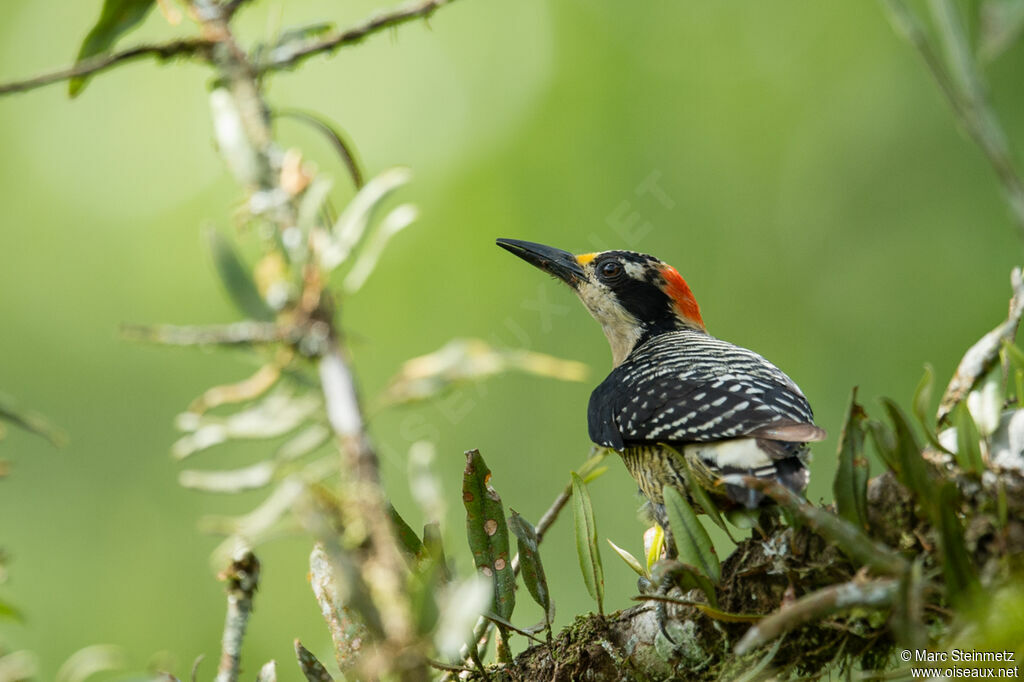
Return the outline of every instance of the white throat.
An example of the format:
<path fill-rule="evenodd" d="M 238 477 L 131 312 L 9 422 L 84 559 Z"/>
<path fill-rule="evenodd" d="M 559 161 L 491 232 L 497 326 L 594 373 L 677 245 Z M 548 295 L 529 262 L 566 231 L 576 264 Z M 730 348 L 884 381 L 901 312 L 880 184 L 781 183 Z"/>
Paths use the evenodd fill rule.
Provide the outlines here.
<path fill-rule="evenodd" d="M 600 323 L 611 348 L 614 368 L 619 366 L 627 357 L 641 337 L 641 325 L 636 318 L 615 302 L 615 298 L 602 284 L 584 283 L 575 292 L 595 319 Z"/>

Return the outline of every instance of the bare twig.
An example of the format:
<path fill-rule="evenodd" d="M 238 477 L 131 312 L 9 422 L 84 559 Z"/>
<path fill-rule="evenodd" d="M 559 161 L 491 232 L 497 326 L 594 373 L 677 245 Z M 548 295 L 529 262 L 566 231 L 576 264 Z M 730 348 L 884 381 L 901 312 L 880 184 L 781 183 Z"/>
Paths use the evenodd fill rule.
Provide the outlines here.
<path fill-rule="evenodd" d="M 95 74 L 125 62 L 151 56 L 162 62 L 177 57 L 191 57 L 209 61 L 214 42 L 202 39 L 188 39 L 153 45 L 142 45 L 108 55 L 103 55 L 88 59 L 69 67 L 23 80 L 0 85 L 0 96 L 15 93 L 27 91 L 73 78 Z"/>
<path fill-rule="evenodd" d="M 317 544 L 310 555 L 310 580 L 314 594 L 328 627 L 334 646 L 336 659 L 340 669 L 344 672 L 354 665 L 363 645 L 367 632 L 367 627 L 353 617 L 348 608 L 339 598 L 337 581 L 331 561 L 322 544 Z"/>
<path fill-rule="evenodd" d="M 357 43 L 375 33 L 421 18 L 427 18 L 441 7 L 454 1 L 452 0 L 419 0 L 393 10 L 375 15 L 357 25 L 341 31 L 335 31 L 317 40 L 299 45 L 283 45 L 269 52 L 268 59 L 259 64 L 258 68 L 261 73 L 294 67 L 307 58 L 319 54 L 333 52 L 341 47 Z"/>
<path fill-rule="evenodd" d="M 770 615 L 751 627 L 735 647 L 736 655 L 742 655 L 799 626 L 819 620 L 823 617 L 855 607 L 885 607 L 891 604 L 898 588 L 898 579 L 882 579 L 870 581 L 855 579 L 846 583 L 830 586 L 807 595 Z"/>
<path fill-rule="evenodd" d="M 260 567 L 259 561 L 250 550 L 244 549 L 238 553 L 229 566 L 218 576 L 227 583 L 227 611 L 222 642 L 222 653 L 215 682 L 235 682 L 238 678 L 242 645 L 249 618 L 253 607 L 253 597 L 258 587 Z"/>

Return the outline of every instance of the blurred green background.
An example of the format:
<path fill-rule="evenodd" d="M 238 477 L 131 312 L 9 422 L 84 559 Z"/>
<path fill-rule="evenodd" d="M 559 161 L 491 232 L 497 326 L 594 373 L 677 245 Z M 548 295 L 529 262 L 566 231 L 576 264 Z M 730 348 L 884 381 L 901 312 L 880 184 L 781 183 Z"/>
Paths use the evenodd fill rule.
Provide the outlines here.
<path fill-rule="evenodd" d="M 836 437 L 852 386 L 875 414 L 881 394 L 907 403 L 927 360 L 944 383 L 963 351 L 1005 315 L 1010 267 L 1021 262 L 1021 243 L 983 156 L 961 133 L 917 55 L 894 34 L 876 3 L 725 3 L 460 0 L 431 18 L 273 78 L 268 93 L 272 105 L 314 110 L 338 122 L 354 140 L 370 173 L 402 163 L 417 177 L 404 196 L 422 208 L 420 223 L 395 239 L 366 288 L 343 307 L 361 384 L 372 399 L 407 357 L 433 351 L 453 336 L 473 336 L 584 361 L 592 370 L 587 383 L 573 384 L 512 375 L 458 391 L 439 403 L 378 413 L 372 422 L 391 496 L 415 527 L 421 522 L 407 492 L 406 453 L 416 438 L 435 440 L 449 506 L 446 533 L 461 570 L 468 571 L 459 491 L 463 449 L 480 447 L 506 504 L 535 521 L 588 452 L 585 412 L 589 392 L 610 368 L 610 353 L 599 329 L 568 291 L 493 245 L 495 237 L 524 238 L 578 251 L 623 247 L 655 254 L 678 268 L 694 289 L 710 332 L 766 355 L 799 382 L 831 438 L 816 446 L 810 498 L 830 499 Z M 121 322 L 202 323 L 235 320 L 199 234 L 204 221 L 228 230 L 241 195 L 214 151 L 206 101 L 207 71 L 197 65 L 137 63 L 99 77 L 72 103 L 63 84 L 0 101 L 0 389 L 48 415 L 71 435 L 71 444 L 58 452 L 41 440 L 14 431 L 0 446 L 13 471 L 0 485 L 0 543 L 14 556 L 2 595 L 27 613 L 27 624 L 0 623 L 0 640 L 37 653 L 46 680 L 75 649 L 98 642 L 122 645 L 135 671 L 154 664 L 185 676 L 195 655 L 206 654 L 205 674 L 215 667 L 223 615 L 222 590 L 207 559 L 217 540 L 196 531 L 201 515 L 246 511 L 260 495 L 224 498 L 182 490 L 167 449 L 176 437 L 172 418 L 208 385 L 244 378 L 253 368 L 232 354 L 142 346 L 118 338 Z M 329 641 L 306 581 L 308 538 L 292 538 L 262 547 L 264 579 L 244 656 L 249 674 L 270 657 L 293 679 L 292 637 L 328 658 Z M 102 2 L 54 3 L 8 0 L 0 5 L 0 81 L 23 77 L 70 62 Z M 383 2 L 256 2 L 238 18 L 249 40 L 312 21 L 355 22 Z M 642 531 L 634 485 L 618 462 L 591 486 L 600 534 L 639 554 Z M 542 546 L 561 624 L 592 605 L 580 580 L 568 512 Z M 1018 45 L 988 68 L 994 101 L 1012 140 L 1024 140 L 1023 49 Z M 347 200 L 343 169 L 321 139 L 292 122 L 279 123 L 281 141 L 299 146 L 337 179 L 336 206 Z M 636 577 L 608 550 L 605 557 L 609 609 L 628 607 Z M 188 466 L 215 468 L 253 461 L 268 451 L 260 444 L 255 452 L 204 453 Z M 187 33 L 155 13 L 124 44 Z M 540 619 L 523 598 L 518 624 Z"/>

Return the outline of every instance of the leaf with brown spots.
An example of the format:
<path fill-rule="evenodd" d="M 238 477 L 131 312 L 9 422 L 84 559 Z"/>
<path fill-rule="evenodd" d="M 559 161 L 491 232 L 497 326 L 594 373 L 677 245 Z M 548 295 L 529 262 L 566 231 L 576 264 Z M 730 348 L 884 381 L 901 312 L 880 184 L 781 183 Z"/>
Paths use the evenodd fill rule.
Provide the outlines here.
<path fill-rule="evenodd" d="M 476 567 L 484 575 L 492 580 L 494 592 L 493 610 L 499 617 L 510 620 L 515 602 L 515 578 L 509 553 L 509 538 L 508 529 L 500 496 L 489 484 L 491 473 L 478 450 L 466 451 L 466 464 L 463 481 L 463 499 L 467 514 L 467 534 Z"/>
<path fill-rule="evenodd" d="M 294 642 L 294 647 L 299 666 L 305 678 L 310 682 L 333 682 L 333 678 L 315 656 L 315 655 L 304 647 L 297 638 Z"/>

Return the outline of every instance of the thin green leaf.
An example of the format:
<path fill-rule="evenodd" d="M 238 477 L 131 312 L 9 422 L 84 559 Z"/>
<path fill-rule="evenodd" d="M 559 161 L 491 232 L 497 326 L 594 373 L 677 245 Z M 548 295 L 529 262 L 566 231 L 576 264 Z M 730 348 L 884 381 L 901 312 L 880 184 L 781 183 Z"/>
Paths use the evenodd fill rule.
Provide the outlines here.
<path fill-rule="evenodd" d="M 20 408 L 14 404 L 13 400 L 0 393 L 0 420 L 5 420 L 30 432 L 45 438 L 53 445 L 59 447 L 65 444 L 67 440 L 66 435 L 59 429 L 50 424 L 45 418 L 34 412 Z"/>
<path fill-rule="evenodd" d="M 278 116 L 295 119 L 313 127 L 326 137 L 344 164 L 357 190 L 364 186 L 364 175 L 357 160 L 357 156 L 351 143 L 339 128 L 321 116 L 309 112 L 297 110 L 286 110 L 278 112 Z"/>
<path fill-rule="evenodd" d="M 595 446 L 592 451 L 594 454 L 579 467 L 576 472 L 585 482 L 591 474 L 600 467 L 601 464 L 611 451 L 609 448 Z"/>
<path fill-rule="evenodd" d="M 1007 339 L 1003 340 L 1002 350 L 1005 356 L 1011 363 L 1015 367 L 1019 369 L 1024 369 L 1024 350 L 1020 349 L 1016 344 Z M 1022 2 L 1022 6 L 1024 6 L 1024 2 Z"/>
<path fill-rule="evenodd" d="M 893 603 L 891 625 L 900 642 L 908 647 L 916 649 L 924 648 L 927 643 L 926 636 L 927 628 L 923 621 L 923 598 L 924 584 L 922 562 L 919 558 L 911 563 L 908 569 L 900 579 L 897 593 Z"/>
<path fill-rule="evenodd" d="M 958 515 L 960 505 L 959 494 L 954 483 L 946 481 L 939 490 L 938 501 L 938 522 L 940 551 L 942 556 L 942 565 L 948 599 L 953 603 L 961 606 L 971 604 L 980 587 L 977 575 L 964 541 L 963 530 Z"/>
<path fill-rule="evenodd" d="M 546 620 L 551 609 L 550 593 L 539 553 L 539 543 L 534 526 L 513 510 L 509 519 L 509 526 L 516 538 L 519 557 L 519 564 L 524 583 L 537 604 L 544 610 Z"/>
<path fill-rule="evenodd" d="M 900 480 L 916 497 L 919 504 L 932 515 L 935 503 L 932 477 L 927 463 L 921 455 L 922 450 L 901 409 L 890 399 L 882 399 L 894 427 L 896 442 L 895 454 L 900 464 L 900 471 L 896 472 Z"/>
<path fill-rule="evenodd" d="M 467 514 L 467 535 L 477 569 L 492 580 L 494 595 L 493 603 L 495 612 L 502 618 L 510 619 L 515 605 L 515 577 L 510 560 L 508 529 L 500 496 L 489 483 L 491 473 L 479 451 L 474 449 L 466 452 L 466 463 L 463 479 L 463 499 Z"/>
<path fill-rule="evenodd" d="M 957 438 L 957 446 L 956 459 L 959 466 L 964 473 L 979 474 L 985 470 L 984 462 L 982 457 L 980 441 L 981 437 L 972 415 L 966 404 L 962 401 L 954 409 L 953 415 Z"/>
<path fill-rule="evenodd" d="M 717 584 L 721 576 L 720 563 L 708 533 L 689 504 L 675 488 L 666 485 L 662 492 L 671 530 L 674 538 L 679 558 L 682 563 L 692 565 Z"/>
<path fill-rule="evenodd" d="M 78 53 L 76 64 L 95 56 L 109 51 L 122 36 L 141 24 L 154 4 L 156 0 L 105 0 L 100 17 L 85 38 Z M 69 95 L 74 98 L 84 89 L 88 76 L 77 76 L 69 80 Z"/>
<path fill-rule="evenodd" d="M 440 610 L 437 600 L 437 593 L 442 567 L 440 563 L 432 557 L 427 557 L 421 563 L 419 572 L 409 574 L 409 582 L 410 607 L 417 633 L 427 635 L 433 632 L 440 618 Z"/>
<path fill-rule="evenodd" d="M 924 373 L 915 391 L 913 402 L 913 412 L 923 426 L 927 424 L 927 414 L 929 410 L 931 400 L 934 381 L 934 371 L 931 365 L 927 363 L 924 366 Z"/>
<path fill-rule="evenodd" d="M 733 543 L 738 543 L 732 535 L 719 510 L 705 488 L 701 485 L 690 461 L 679 450 L 673 450 L 683 465 L 684 476 L 687 489 L 691 497 L 717 526 L 722 529 Z"/>
<path fill-rule="evenodd" d="M 928 415 L 932 398 L 934 382 L 934 371 L 931 365 L 926 363 L 924 367 L 924 373 L 915 391 L 912 406 L 913 413 L 931 446 L 942 452 L 948 452 L 938 439 L 934 428 L 930 423 Z"/>
<path fill-rule="evenodd" d="M 591 597 L 597 601 L 599 613 L 603 614 L 604 585 L 603 571 L 597 539 L 597 531 L 590 496 L 583 479 L 576 473 L 572 471 L 572 496 L 577 553 L 586 588 Z"/>
<path fill-rule="evenodd" d="M 648 577 L 648 573 L 644 565 L 633 555 L 625 549 L 620 547 L 608 538 L 605 539 L 612 548 L 632 570 L 642 577 Z"/>
<path fill-rule="evenodd" d="M 393 505 L 389 505 L 389 513 L 394 530 L 400 546 L 410 558 L 422 555 L 424 551 L 424 544 L 419 538 L 416 533 L 398 512 Z"/>
<path fill-rule="evenodd" d="M 896 442 L 894 434 L 886 425 L 881 422 L 873 420 L 869 420 L 867 425 L 868 429 L 868 433 L 871 437 L 872 442 L 879 457 L 888 469 L 899 476 L 900 468 L 900 462 L 896 455 Z"/>
<path fill-rule="evenodd" d="M 604 474 L 610 469 L 606 466 L 602 466 L 595 469 L 583 478 L 584 483 L 589 484 Z"/>
<path fill-rule="evenodd" d="M 424 557 L 434 562 L 440 571 L 439 576 L 443 582 L 449 582 L 452 578 L 443 544 L 443 539 L 439 522 L 428 522 L 423 529 L 423 549 L 422 553 Z"/>
<path fill-rule="evenodd" d="M 867 416 L 862 406 L 856 402 L 856 388 L 854 388 L 851 397 L 838 448 L 838 465 L 833 485 L 838 514 L 849 522 L 862 528 L 867 528 L 867 508 L 866 499 L 869 470 L 868 462 L 864 455 L 864 444 Z M 915 411 L 918 403 L 915 399 Z"/>
<path fill-rule="evenodd" d="M 236 307 L 248 318 L 265 322 L 274 321 L 275 314 L 261 296 L 252 278 L 250 271 L 238 255 L 230 241 L 213 228 L 207 230 L 207 237 L 216 270 L 228 295 Z"/>

